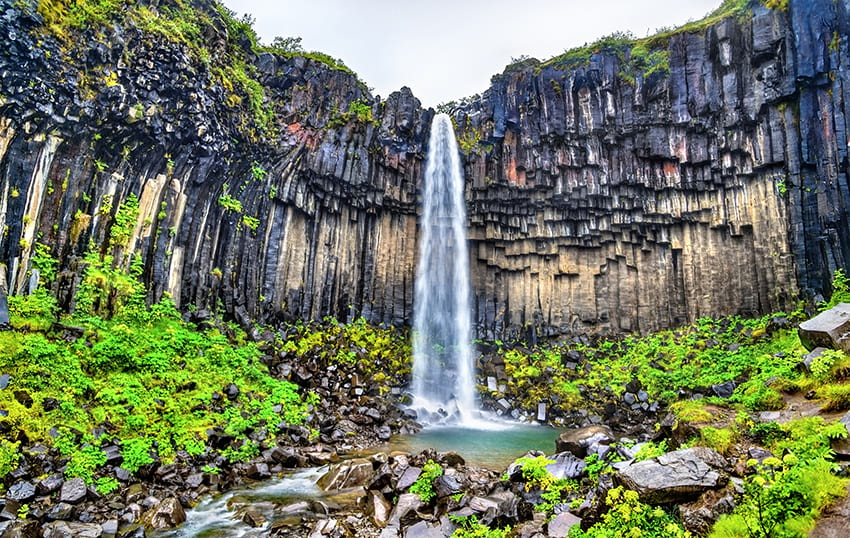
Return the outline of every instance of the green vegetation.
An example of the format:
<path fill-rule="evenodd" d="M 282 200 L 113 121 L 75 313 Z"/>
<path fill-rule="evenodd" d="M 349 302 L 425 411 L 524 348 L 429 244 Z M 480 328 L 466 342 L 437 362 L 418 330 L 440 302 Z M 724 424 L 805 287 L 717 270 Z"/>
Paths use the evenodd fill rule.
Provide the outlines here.
<path fill-rule="evenodd" d="M 347 125 L 352 122 L 363 125 L 367 124 L 378 125 L 377 121 L 373 118 L 371 106 L 366 102 L 361 100 L 357 100 L 349 103 L 347 110 L 337 112 L 333 118 L 328 122 L 327 126 L 331 128 Z"/>
<path fill-rule="evenodd" d="M 429 459 L 423 467 L 420 475 L 413 484 L 409 488 L 410 493 L 417 494 L 423 502 L 430 502 L 436 495 L 433 485 L 433 481 L 438 477 L 443 475 L 443 470 L 440 464 L 436 463 Z"/>
<path fill-rule="evenodd" d="M 603 516 L 601 521 L 595 524 L 583 532 L 578 524 L 570 528 L 569 538 L 607 538 L 623 536 L 631 536 L 644 538 L 686 538 L 690 536 L 676 519 L 662 509 L 645 504 L 639 501 L 637 492 L 618 487 L 608 491 L 606 499 L 608 510 Z"/>
<path fill-rule="evenodd" d="M 508 538 L 511 534 L 511 528 L 509 527 L 491 529 L 479 523 L 476 516 L 459 516 L 449 515 L 451 521 L 459 527 L 453 533 L 451 538 Z"/>
<path fill-rule="evenodd" d="M 314 396 L 300 393 L 296 385 L 271 377 L 260 360 L 261 352 L 238 327 L 228 326 L 226 335 L 218 329 L 202 331 L 183 321 L 168 297 L 149 307 L 144 304 L 145 288 L 130 274 L 113 264 L 111 258 L 90 249 L 88 266 L 77 294 L 77 312 L 60 320 L 79 328 L 80 336 L 69 340 L 60 327 L 54 330 L 57 309 L 49 293 L 10 297 L 10 312 L 14 326 L 21 327 L 23 312 L 29 330 L 0 332 L 0 370 L 11 375 L 16 391 L 25 391 L 33 401 L 25 405 L 16 399 L 12 390 L 0 391 L 0 406 L 9 412 L 5 420 L 13 434 L 0 441 L 0 476 L 7 474 L 18 464 L 18 438 L 53 446 L 69 458 L 65 470 L 66 477 L 80 477 L 104 494 L 118 487 L 114 479 L 101 473 L 107 458 L 101 448 L 106 441 L 119 444 L 123 467 L 132 472 L 157 460 L 170 461 L 179 449 L 196 456 L 206 453 L 206 431 L 218 427 L 237 440 L 220 454 L 230 461 L 245 461 L 258 453 L 259 445 L 246 436 L 260 427 L 275 435 L 288 425 L 302 424 Z M 55 274 L 55 260 L 51 260 L 45 248 L 36 245 L 36 257 L 44 278 Z M 239 388 L 239 396 L 222 404 L 215 395 L 231 382 Z M 57 438 L 48 434 L 53 428 L 60 433 Z"/>

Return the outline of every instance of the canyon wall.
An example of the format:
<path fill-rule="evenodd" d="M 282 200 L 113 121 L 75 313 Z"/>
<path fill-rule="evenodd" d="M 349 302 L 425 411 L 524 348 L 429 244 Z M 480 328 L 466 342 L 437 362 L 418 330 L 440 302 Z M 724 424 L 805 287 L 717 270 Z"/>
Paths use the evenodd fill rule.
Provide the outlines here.
<path fill-rule="evenodd" d="M 668 68 L 650 75 L 629 71 L 629 53 L 602 49 L 581 61 L 522 62 L 506 69 L 483 95 L 449 107 L 464 154 L 477 333 L 486 338 L 595 332 L 618 333 L 674 326 L 705 315 L 754 314 L 794 308 L 796 299 L 826 294 L 833 269 L 850 266 L 847 165 L 849 81 L 847 0 L 792 0 L 786 12 L 755 6 L 750 13 L 664 39 Z M 213 22 L 202 27 L 206 55 L 241 53 L 259 84 L 273 125 L 260 129 L 251 94 L 233 89 L 233 81 L 182 43 L 128 21 L 79 31 L 71 40 L 47 31 L 45 18 L 17 2 L 0 0 L 0 184 L 0 257 L 11 294 L 26 292 L 36 243 L 45 244 L 62 263 L 54 290 L 70 310 L 89 251 L 113 257 L 115 265 L 129 267 L 131 252 L 139 253 L 152 301 L 168 292 L 185 311 L 221 310 L 241 321 L 363 316 L 373 322 L 410 324 L 416 254 L 418 199 L 431 117 L 406 88 L 381 101 L 351 74 L 312 58 L 250 51 L 216 15 L 215 5 L 201 0 L 193 5 Z M 118 245 L 113 235 L 122 205 L 136 197 L 140 207 L 129 237 Z"/>

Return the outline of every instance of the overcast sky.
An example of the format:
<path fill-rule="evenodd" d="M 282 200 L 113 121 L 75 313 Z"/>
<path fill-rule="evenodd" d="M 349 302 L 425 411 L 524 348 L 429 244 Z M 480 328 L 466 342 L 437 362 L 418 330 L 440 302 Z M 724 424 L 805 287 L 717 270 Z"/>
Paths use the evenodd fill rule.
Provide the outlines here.
<path fill-rule="evenodd" d="M 630 31 L 640 38 L 664 26 L 677 26 L 700 18 L 721 4 L 720 0 L 336 0 L 224 0 L 225 4 L 239 15 L 249 13 L 256 18 L 255 28 L 264 44 L 270 43 L 275 36 L 301 36 L 304 50 L 317 50 L 341 59 L 378 95 L 384 97 L 403 86 L 409 86 L 426 107 L 482 92 L 488 87 L 491 75 L 501 72 L 511 59 L 526 55 L 543 60 L 617 31 Z"/>

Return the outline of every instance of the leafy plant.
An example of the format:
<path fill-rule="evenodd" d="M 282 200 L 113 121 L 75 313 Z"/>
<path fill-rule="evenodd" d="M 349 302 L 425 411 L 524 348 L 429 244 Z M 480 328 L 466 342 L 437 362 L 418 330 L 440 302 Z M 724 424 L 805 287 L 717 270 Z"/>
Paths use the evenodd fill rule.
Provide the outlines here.
<path fill-rule="evenodd" d="M 451 536 L 451 538 L 508 538 L 511 533 L 511 527 L 498 528 L 492 529 L 481 524 L 475 515 L 465 516 L 449 515 L 450 520 L 458 526 Z"/>
<path fill-rule="evenodd" d="M 423 467 L 422 472 L 415 482 L 410 486 L 409 491 L 418 495 L 423 502 L 430 502 L 436 495 L 433 485 L 433 480 L 442 475 L 443 471 L 442 467 L 437 463 L 429 459 Z"/>
<path fill-rule="evenodd" d="M 95 488 L 98 494 L 103 495 L 107 495 L 117 490 L 120 486 L 119 482 L 113 477 L 101 477 L 97 479 Z"/>
<path fill-rule="evenodd" d="M 78 477 L 82 478 L 88 486 L 94 485 L 94 473 L 97 468 L 105 464 L 107 459 L 105 454 L 99 447 L 89 444 L 85 444 L 73 453 L 65 469 L 65 476 L 69 478 Z"/>
<path fill-rule="evenodd" d="M 0 480 L 18 467 L 20 456 L 19 450 L 20 442 L 12 442 L 5 439 L 0 439 Z"/>
<path fill-rule="evenodd" d="M 634 458 L 635 461 L 641 461 L 654 458 L 664 454 L 669 451 L 666 440 L 661 440 L 658 444 L 651 441 L 644 443 L 635 455 Z"/>
<path fill-rule="evenodd" d="M 150 453 L 154 440 L 143 437 L 138 437 L 129 439 L 123 440 L 121 444 L 121 453 L 123 460 L 122 467 L 127 470 L 133 473 L 139 470 L 142 466 L 155 462 Z"/>
<path fill-rule="evenodd" d="M 608 491 L 606 498 L 607 512 L 602 516 L 602 520 L 584 531 L 577 525 L 570 528 L 568 538 L 602 538 L 621 537 L 674 538 L 686 538 L 691 535 L 675 519 L 662 509 L 639 502 L 638 493 L 621 487 L 617 487 Z"/>
<path fill-rule="evenodd" d="M 528 457 L 519 458 L 515 463 L 521 467 L 521 474 L 526 483 L 524 488 L 528 491 L 535 489 L 547 490 L 557 479 L 548 471 L 547 466 L 556 462 L 543 456 L 537 456 L 532 458 Z"/>

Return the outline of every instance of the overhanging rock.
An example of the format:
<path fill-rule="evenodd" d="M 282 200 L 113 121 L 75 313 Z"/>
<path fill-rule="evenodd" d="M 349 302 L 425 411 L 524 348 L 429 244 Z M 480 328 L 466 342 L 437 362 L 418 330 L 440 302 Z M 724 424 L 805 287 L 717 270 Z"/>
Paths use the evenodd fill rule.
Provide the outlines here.
<path fill-rule="evenodd" d="M 798 331 L 799 337 L 803 345 L 810 351 L 817 347 L 822 347 L 842 350 L 850 354 L 850 303 L 840 303 L 834 307 L 800 324 Z"/>

